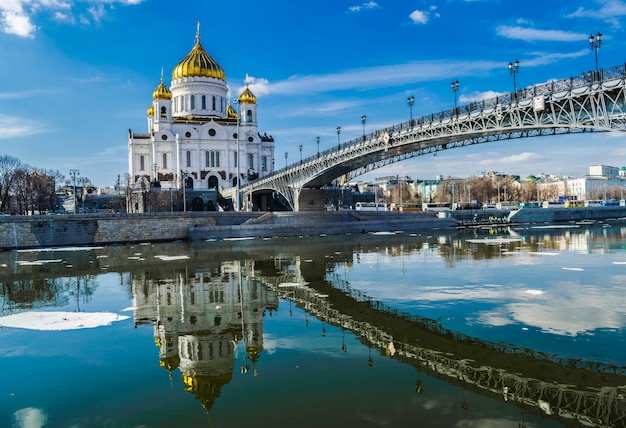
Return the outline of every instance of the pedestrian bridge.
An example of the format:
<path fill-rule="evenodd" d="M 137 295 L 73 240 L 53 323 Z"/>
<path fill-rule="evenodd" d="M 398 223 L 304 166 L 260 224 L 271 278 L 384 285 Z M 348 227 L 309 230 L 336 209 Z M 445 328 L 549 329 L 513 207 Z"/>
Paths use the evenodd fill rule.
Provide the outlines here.
<path fill-rule="evenodd" d="M 319 210 L 323 208 L 323 187 L 342 177 L 348 180 L 378 168 L 418 156 L 433 154 L 443 150 L 508 139 L 599 131 L 622 131 L 626 130 L 625 64 L 594 72 L 584 73 L 579 76 L 529 87 L 498 97 L 468 104 L 449 110 L 394 125 L 349 141 L 258 179 L 240 186 L 241 197 L 251 200 L 254 194 L 269 194 L 276 193 L 282 195 L 294 211 Z M 223 191 L 223 195 L 236 201 L 236 188 L 230 188 Z"/>

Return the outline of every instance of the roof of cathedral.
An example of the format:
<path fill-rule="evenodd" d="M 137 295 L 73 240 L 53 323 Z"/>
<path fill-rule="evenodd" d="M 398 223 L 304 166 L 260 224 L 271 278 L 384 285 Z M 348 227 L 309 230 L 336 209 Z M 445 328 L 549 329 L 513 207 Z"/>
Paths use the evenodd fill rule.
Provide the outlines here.
<path fill-rule="evenodd" d="M 153 100 L 171 100 L 172 98 L 172 94 L 168 87 L 164 84 L 164 82 L 163 78 L 161 78 L 161 82 L 159 86 L 155 89 L 152 95 L 153 96 Z"/>
<path fill-rule="evenodd" d="M 230 103 L 229 103 L 227 107 L 226 114 L 228 118 L 232 118 L 236 119 L 238 116 L 237 112 L 235 110 Z"/>
<path fill-rule="evenodd" d="M 239 97 L 239 102 L 243 104 L 256 104 L 257 99 L 256 98 L 256 97 L 249 88 L 247 83 L 246 82 L 246 87 L 245 89 Z"/>
<path fill-rule="evenodd" d="M 172 79 L 174 80 L 189 77 L 211 77 L 226 81 L 226 77 L 224 72 L 220 65 L 205 51 L 200 42 L 200 36 L 196 35 L 196 43 L 191 52 L 172 70 Z"/>

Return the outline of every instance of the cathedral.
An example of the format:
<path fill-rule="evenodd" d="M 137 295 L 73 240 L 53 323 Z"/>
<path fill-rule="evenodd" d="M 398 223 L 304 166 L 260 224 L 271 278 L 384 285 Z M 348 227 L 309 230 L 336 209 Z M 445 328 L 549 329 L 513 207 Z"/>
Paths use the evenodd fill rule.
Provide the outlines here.
<path fill-rule="evenodd" d="M 146 211 L 146 189 L 153 194 L 168 192 L 171 201 L 173 191 L 183 190 L 183 204 L 186 210 L 217 210 L 217 196 L 222 188 L 232 187 L 269 174 L 274 169 L 274 142 L 272 137 L 259 133 L 257 121 L 257 99 L 248 86 L 247 78 L 245 88 L 235 101 L 230 102 L 230 91 L 224 70 L 205 50 L 200 42 L 199 27 L 195 44 L 187 56 L 173 68 L 170 87 L 166 85 L 163 78 L 152 94 L 152 102 L 147 111 L 148 133 L 139 133 L 129 130 L 128 145 L 130 187 L 135 197 L 128 211 Z"/>

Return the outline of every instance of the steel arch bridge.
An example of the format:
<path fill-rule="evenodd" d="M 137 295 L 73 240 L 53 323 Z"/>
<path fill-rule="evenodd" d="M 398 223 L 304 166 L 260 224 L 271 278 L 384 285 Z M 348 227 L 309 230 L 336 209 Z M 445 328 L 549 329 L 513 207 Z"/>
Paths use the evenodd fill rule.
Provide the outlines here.
<path fill-rule="evenodd" d="M 571 78 L 528 87 L 506 95 L 473 103 L 453 109 L 395 125 L 352 140 L 241 186 L 240 190 L 244 196 L 263 191 L 272 191 L 283 195 L 294 211 L 322 208 L 309 201 L 304 202 L 303 191 L 307 189 L 320 189 L 342 176 L 351 179 L 375 169 L 418 156 L 432 154 L 444 150 L 508 139 L 597 131 L 626 131 L 626 68 L 625 64 Z M 231 187 L 222 194 L 234 196 L 237 191 Z"/>

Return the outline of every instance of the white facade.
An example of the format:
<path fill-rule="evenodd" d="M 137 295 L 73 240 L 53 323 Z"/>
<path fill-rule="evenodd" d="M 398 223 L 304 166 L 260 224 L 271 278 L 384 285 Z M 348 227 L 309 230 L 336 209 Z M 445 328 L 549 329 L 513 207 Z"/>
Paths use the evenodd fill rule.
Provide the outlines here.
<path fill-rule="evenodd" d="M 162 190 L 180 189 L 185 181 L 187 188 L 200 190 L 232 187 L 236 185 L 238 175 L 240 183 L 272 173 L 274 153 L 273 137 L 259 134 L 257 124 L 256 98 L 247 86 L 232 106 L 229 99 L 230 90 L 223 70 L 202 48 L 198 34 L 194 48 L 172 71 L 172 80 L 169 89 L 162 80 L 153 93 L 153 101 L 147 112 L 148 132 L 138 133 L 129 130 L 128 141 L 129 171 L 131 188 L 136 191 L 140 190 L 142 185 L 158 182 Z"/>

